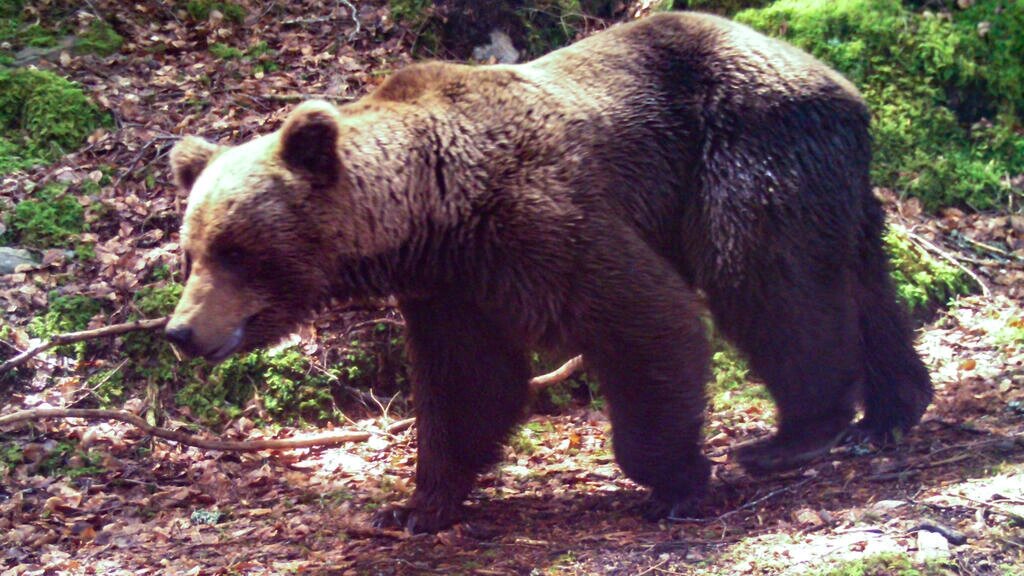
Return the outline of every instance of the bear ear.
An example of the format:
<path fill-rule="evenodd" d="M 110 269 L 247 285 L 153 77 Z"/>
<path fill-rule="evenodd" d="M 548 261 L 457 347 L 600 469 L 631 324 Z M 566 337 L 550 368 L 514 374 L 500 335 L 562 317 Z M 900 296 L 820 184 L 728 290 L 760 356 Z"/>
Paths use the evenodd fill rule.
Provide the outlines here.
<path fill-rule="evenodd" d="M 189 191 L 200 174 L 220 147 L 201 138 L 191 136 L 187 136 L 174 146 L 170 155 L 171 168 L 177 185 L 184 190 Z"/>
<path fill-rule="evenodd" d="M 341 170 L 341 163 L 337 148 L 339 129 L 339 118 L 337 110 L 332 104 L 324 101 L 314 100 L 303 103 L 295 108 L 288 117 L 281 131 L 281 157 L 289 168 L 300 173 L 318 186 L 331 186 L 338 180 Z"/>

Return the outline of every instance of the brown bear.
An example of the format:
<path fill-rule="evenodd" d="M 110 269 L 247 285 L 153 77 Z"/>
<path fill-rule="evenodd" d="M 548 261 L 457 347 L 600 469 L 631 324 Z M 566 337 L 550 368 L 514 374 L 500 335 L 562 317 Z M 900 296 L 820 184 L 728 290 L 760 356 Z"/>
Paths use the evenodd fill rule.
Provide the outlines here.
<path fill-rule="evenodd" d="M 862 429 L 881 439 L 917 424 L 932 396 L 929 376 L 913 347 L 909 323 L 894 294 L 881 241 L 884 214 L 869 185 L 869 112 L 855 87 L 806 53 L 726 20 L 696 13 L 672 13 L 621 25 L 526 64 L 489 66 L 425 63 L 399 71 L 366 98 L 339 108 L 316 100 L 296 107 L 279 131 L 232 148 L 186 137 L 170 157 L 176 180 L 190 195 L 181 233 L 188 283 L 165 333 L 179 348 L 211 360 L 272 343 L 330 299 L 395 295 L 406 320 L 418 430 L 417 488 L 408 505 L 379 513 L 378 523 L 434 532 L 455 522 L 477 474 L 497 459 L 500 444 L 525 409 L 529 374 L 528 351 L 537 347 L 584 354 L 609 402 L 616 459 L 627 476 L 652 489 L 651 514 L 690 514 L 708 484 L 709 466 L 700 446 L 709 355 L 697 292 L 703 292 L 717 328 L 744 352 L 778 404 L 778 431 L 773 437 L 738 449 L 738 460 L 752 473 L 794 468 L 829 450 L 863 404 Z"/>

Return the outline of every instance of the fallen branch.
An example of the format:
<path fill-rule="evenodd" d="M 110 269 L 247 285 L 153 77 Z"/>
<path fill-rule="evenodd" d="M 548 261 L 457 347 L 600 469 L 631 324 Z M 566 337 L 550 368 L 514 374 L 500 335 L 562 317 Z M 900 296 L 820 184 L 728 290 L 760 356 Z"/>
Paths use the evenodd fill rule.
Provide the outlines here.
<path fill-rule="evenodd" d="M 35 356 L 56 346 L 65 345 L 91 339 L 109 336 L 114 336 L 134 331 L 160 329 L 166 324 L 168 318 L 164 318 L 141 320 L 107 326 L 99 328 L 67 333 L 59 334 L 48 341 L 41 343 L 26 350 L 4 362 L 0 367 L 0 376 L 14 368 L 23 364 Z"/>
<path fill-rule="evenodd" d="M 535 377 L 530 380 L 529 384 L 531 392 L 536 392 L 550 385 L 566 380 L 576 372 L 585 367 L 585 362 L 582 355 L 578 355 L 569 360 L 557 369 L 551 372 L 541 375 Z"/>
<path fill-rule="evenodd" d="M 748 509 L 754 508 L 764 502 L 787 492 L 794 491 L 816 480 L 817 476 L 809 476 L 793 484 L 787 485 L 747 502 L 739 507 L 721 514 L 713 518 L 682 518 L 670 517 L 666 519 L 670 522 L 685 522 L 710 523 L 722 521 L 727 518 Z"/>
<path fill-rule="evenodd" d="M 0 418 L 0 426 L 26 421 L 48 418 L 74 418 L 116 420 L 136 426 L 152 436 L 191 446 L 212 450 L 249 452 L 272 449 L 292 449 L 319 446 L 328 446 L 354 442 L 364 442 L 373 435 L 369 432 L 346 432 L 323 434 L 300 438 L 275 439 L 244 441 L 230 441 L 198 437 L 191 434 L 153 426 L 137 415 L 120 410 L 88 409 L 37 408 L 17 412 Z M 412 426 L 414 418 L 397 421 L 386 428 L 388 433 L 396 433 Z"/>
<path fill-rule="evenodd" d="M 971 270 L 958 261 L 955 257 L 945 251 L 930 241 L 908 229 L 904 229 L 910 239 L 926 251 L 930 251 L 948 262 L 968 275 L 981 289 L 983 296 L 987 298 L 991 296 L 990 290 L 984 282 Z"/>

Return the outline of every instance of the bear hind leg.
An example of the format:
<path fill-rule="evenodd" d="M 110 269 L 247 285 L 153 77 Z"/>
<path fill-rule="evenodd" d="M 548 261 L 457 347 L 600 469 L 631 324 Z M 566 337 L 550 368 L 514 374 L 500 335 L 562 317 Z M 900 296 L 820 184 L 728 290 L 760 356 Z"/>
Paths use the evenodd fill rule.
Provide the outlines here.
<path fill-rule="evenodd" d="M 932 399 L 933 391 L 929 373 L 913 346 L 913 332 L 906 312 L 896 298 L 896 292 L 888 272 L 879 239 L 864 260 L 856 296 L 859 323 L 864 349 L 864 381 L 862 396 L 865 414 L 857 427 L 877 442 L 884 443 L 907 431 L 919 422 Z"/>
<path fill-rule="evenodd" d="M 855 308 L 850 293 L 850 277 L 841 273 L 830 282 L 816 282 L 809 276 L 802 281 L 788 285 L 780 279 L 754 286 L 741 286 L 724 290 L 709 290 L 709 301 L 716 325 L 747 357 L 755 373 L 764 380 L 776 404 L 778 421 L 777 433 L 770 438 L 744 444 L 735 449 L 736 458 L 751 474 L 766 474 L 800 467 L 825 454 L 845 435 L 854 416 L 857 385 L 861 371 Z"/>

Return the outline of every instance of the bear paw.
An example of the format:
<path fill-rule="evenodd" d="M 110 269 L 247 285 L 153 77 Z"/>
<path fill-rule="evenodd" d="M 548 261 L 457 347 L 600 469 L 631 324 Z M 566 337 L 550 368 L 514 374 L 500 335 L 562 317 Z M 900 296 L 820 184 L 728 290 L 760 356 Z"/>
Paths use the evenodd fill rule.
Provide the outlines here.
<path fill-rule="evenodd" d="M 703 517 L 701 510 L 702 496 L 696 494 L 675 498 L 664 496 L 655 490 L 643 505 L 642 514 L 645 520 L 654 522 L 664 519 L 671 520 L 669 521 L 699 518 Z"/>
<path fill-rule="evenodd" d="M 899 443 L 911 426 L 901 423 L 887 425 L 865 418 L 857 422 L 848 432 L 844 440 L 846 443 L 857 444 L 870 443 L 880 448 Z"/>
<path fill-rule="evenodd" d="M 445 529 L 456 523 L 460 516 L 460 508 L 443 508 L 425 509 L 399 505 L 384 508 L 373 515 L 372 522 L 373 527 L 380 529 L 405 530 L 412 534 L 429 533 L 435 533 Z"/>
<path fill-rule="evenodd" d="M 748 473 L 754 476 L 762 476 L 796 469 L 804 466 L 816 459 L 828 454 L 831 450 L 848 432 L 844 429 L 840 434 L 810 443 L 806 438 L 795 438 L 791 436 L 785 440 L 777 436 L 744 444 L 733 449 L 738 461 Z"/>

